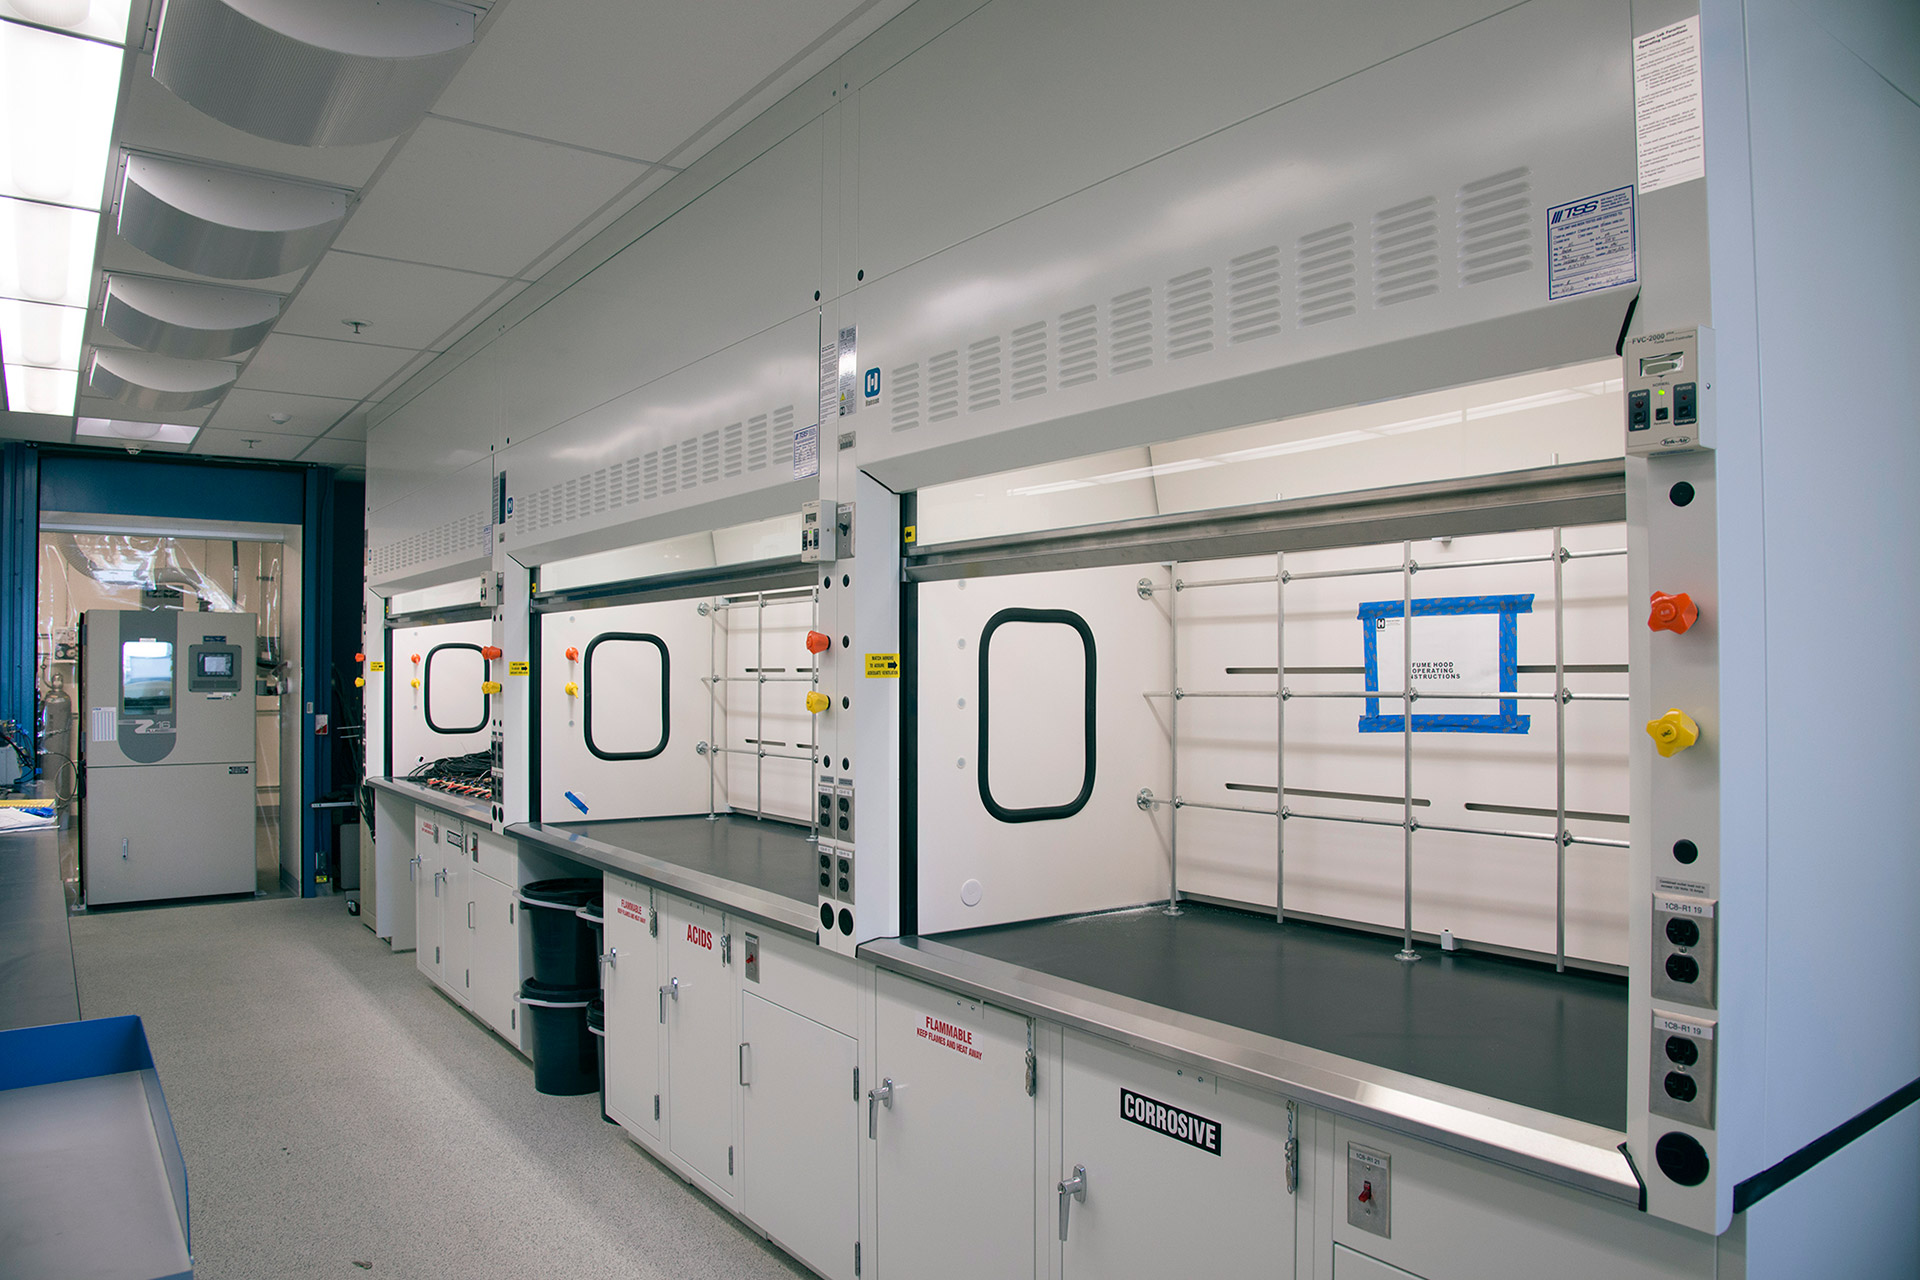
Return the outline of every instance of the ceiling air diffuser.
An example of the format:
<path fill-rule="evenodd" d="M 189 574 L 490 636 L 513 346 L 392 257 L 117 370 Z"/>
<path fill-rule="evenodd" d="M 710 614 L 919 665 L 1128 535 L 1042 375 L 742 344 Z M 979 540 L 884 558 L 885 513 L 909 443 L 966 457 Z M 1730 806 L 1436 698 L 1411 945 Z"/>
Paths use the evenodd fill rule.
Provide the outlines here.
<path fill-rule="evenodd" d="M 347 214 L 348 194 L 338 189 L 157 157 L 128 154 L 119 204 L 117 231 L 126 242 L 159 261 L 196 274 L 231 280 L 267 279 L 309 266 L 325 251 Z"/>
<path fill-rule="evenodd" d="M 283 299 L 275 295 L 143 277 L 109 274 L 101 320 L 107 331 L 143 350 L 165 355 L 195 359 L 226 357 L 253 349 L 266 337 L 279 317 Z"/>
<path fill-rule="evenodd" d="M 184 101 L 217 120 L 260 137 L 301 146 L 358 144 L 392 139 L 420 121 L 473 47 L 474 16 L 470 10 L 424 0 L 167 0 L 159 27 L 153 62 L 153 77 Z"/>
<path fill-rule="evenodd" d="M 204 407 L 220 399 L 238 374 L 237 366 L 221 361 L 187 360 L 141 352 L 96 349 L 89 373 L 88 391 L 144 411 L 177 412 Z"/>

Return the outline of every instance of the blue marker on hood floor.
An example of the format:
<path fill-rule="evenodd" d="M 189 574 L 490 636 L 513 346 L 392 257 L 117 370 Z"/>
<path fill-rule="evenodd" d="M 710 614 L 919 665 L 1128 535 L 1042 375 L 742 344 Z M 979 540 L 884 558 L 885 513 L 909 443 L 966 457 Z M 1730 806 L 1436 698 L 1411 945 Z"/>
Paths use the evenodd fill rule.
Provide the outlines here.
<path fill-rule="evenodd" d="M 574 793 L 570 791 L 566 791 L 563 796 L 577 808 L 584 815 L 588 813 L 588 805 L 583 801 Z"/>

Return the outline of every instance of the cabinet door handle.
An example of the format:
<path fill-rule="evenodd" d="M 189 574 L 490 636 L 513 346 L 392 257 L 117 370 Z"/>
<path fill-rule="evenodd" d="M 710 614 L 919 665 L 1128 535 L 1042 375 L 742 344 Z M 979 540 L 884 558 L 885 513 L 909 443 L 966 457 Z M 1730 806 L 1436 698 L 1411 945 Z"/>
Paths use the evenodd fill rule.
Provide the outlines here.
<path fill-rule="evenodd" d="M 617 967 L 617 947 L 609 947 L 605 953 L 599 957 L 602 966 L 608 968 Z"/>
<path fill-rule="evenodd" d="M 410 859 L 409 864 L 409 883 L 416 882 L 416 870 L 419 866 L 421 861 L 419 857 L 415 856 Z"/>
<path fill-rule="evenodd" d="M 867 1099 L 869 1106 L 869 1140 L 877 1140 L 877 1114 L 878 1106 L 883 1104 L 890 1110 L 892 1106 L 894 1087 L 894 1081 L 890 1078 L 884 1078 L 879 1086 L 868 1091 Z"/>
<path fill-rule="evenodd" d="M 750 1085 L 750 1043 L 742 1042 L 738 1047 L 738 1080 L 740 1085 L 745 1086 Z"/>
<path fill-rule="evenodd" d="M 467 926 L 471 932 L 474 928 L 474 923 L 473 902 L 470 901 L 466 904 L 467 908 Z"/>
<path fill-rule="evenodd" d="M 1059 1200 L 1059 1239 L 1063 1244 L 1068 1240 L 1069 1220 L 1071 1204 L 1075 1200 L 1085 1203 L 1088 1179 L 1085 1166 L 1076 1164 L 1072 1178 L 1060 1181 L 1057 1185 Z"/>

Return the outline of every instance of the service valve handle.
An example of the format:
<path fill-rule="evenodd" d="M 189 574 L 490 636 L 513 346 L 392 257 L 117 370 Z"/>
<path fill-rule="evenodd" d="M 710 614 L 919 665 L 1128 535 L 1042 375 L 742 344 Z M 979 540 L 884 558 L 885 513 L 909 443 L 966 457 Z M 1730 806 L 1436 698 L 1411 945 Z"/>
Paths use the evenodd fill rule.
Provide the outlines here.
<path fill-rule="evenodd" d="M 1698 608 L 1686 592 L 1672 594 L 1655 591 L 1651 594 L 1651 607 L 1647 625 L 1650 630 L 1684 634 L 1698 621 Z"/>

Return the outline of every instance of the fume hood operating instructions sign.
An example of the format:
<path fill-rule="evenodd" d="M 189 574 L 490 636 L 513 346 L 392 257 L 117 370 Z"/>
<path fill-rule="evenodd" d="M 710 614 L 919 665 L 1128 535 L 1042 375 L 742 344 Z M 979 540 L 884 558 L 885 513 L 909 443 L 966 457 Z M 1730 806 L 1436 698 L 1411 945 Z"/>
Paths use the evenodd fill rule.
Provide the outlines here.
<path fill-rule="evenodd" d="M 1557 300 L 1636 281 L 1637 277 L 1634 188 L 1630 186 L 1549 208 L 1547 215 L 1549 300 Z"/>
<path fill-rule="evenodd" d="M 1704 141 L 1700 31 L 1698 15 L 1635 38 L 1633 50 L 1638 186 L 1643 194 L 1704 177 Z"/>

